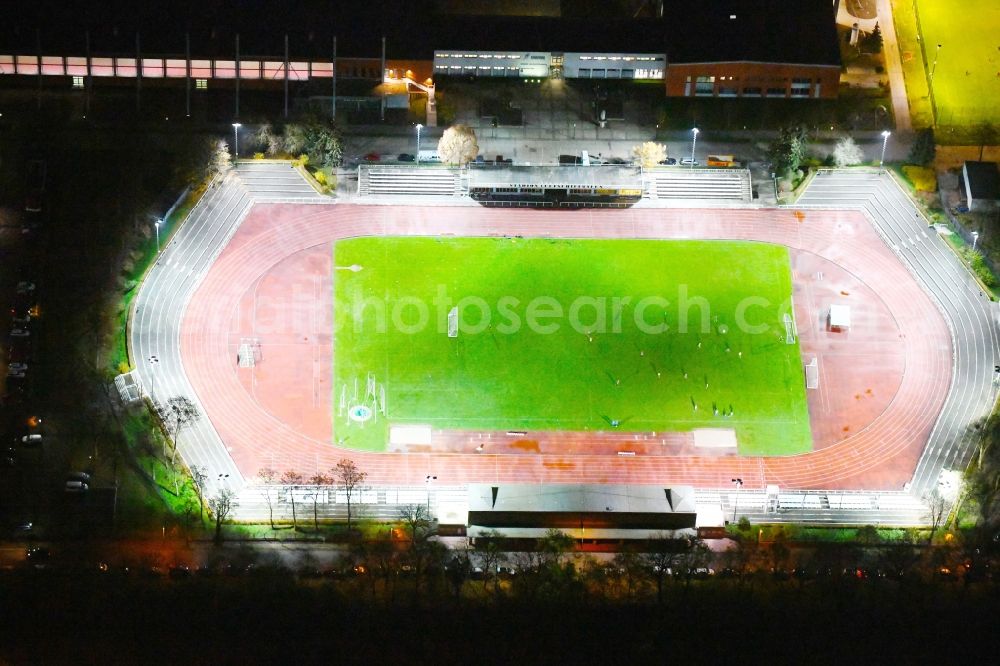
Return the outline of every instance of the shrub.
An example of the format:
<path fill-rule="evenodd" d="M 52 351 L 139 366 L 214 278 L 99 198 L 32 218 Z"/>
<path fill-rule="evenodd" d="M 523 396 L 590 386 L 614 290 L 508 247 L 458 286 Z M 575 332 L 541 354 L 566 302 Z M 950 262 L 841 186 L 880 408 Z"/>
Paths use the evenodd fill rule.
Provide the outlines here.
<path fill-rule="evenodd" d="M 914 164 L 926 166 L 934 160 L 936 152 L 935 139 L 933 129 L 928 128 L 919 132 L 912 146 L 908 157 L 908 161 Z"/>
<path fill-rule="evenodd" d="M 975 274 L 986 286 L 991 288 L 996 286 L 997 282 L 996 276 L 992 272 L 986 264 L 983 254 L 977 250 L 972 250 L 972 248 L 967 247 L 962 250 L 962 256 L 968 263 Z"/>
<path fill-rule="evenodd" d="M 315 180 L 322 185 L 325 185 L 327 182 L 327 178 L 326 174 L 322 171 L 317 171 L 314 175 Z"/>
<path fill-rule="evenodd" d="M 860 164 L 864 161 L 864 155 L 861 149 L 851 137 L 843 137 L 838 140 L 832 155 L 834 163 L 839 167 L 852 166 Z"/>
<path fill-rule="evenodd" d="M 255 160 L 260 160 L 264 159 L 264 153 L 262 152 L 255 152 L 253 156 L 254 161 Z"/>
<path fill-rule="evenodd" d="M 917 191 L 928 192 L 934 192 L 937 188 L 936 174 L 933 168 L 918 166 L 904 166 L 902 169 L 905 176 L 914 186 Z"/>
<path fill-rule="evenodd" d="M 305 167 L 309 162 L 309 156 L 306 154 L 300 154 L 295 163 L 299 166 Z"/>
<path fill-rule="evenodd" d="M 645 142 L 632 147 L 632 154 L 639 163 L 644 167 L 650 167 L 655 166 L 667 158 L 667 149 L 665 145 L 654 142 Z"/>

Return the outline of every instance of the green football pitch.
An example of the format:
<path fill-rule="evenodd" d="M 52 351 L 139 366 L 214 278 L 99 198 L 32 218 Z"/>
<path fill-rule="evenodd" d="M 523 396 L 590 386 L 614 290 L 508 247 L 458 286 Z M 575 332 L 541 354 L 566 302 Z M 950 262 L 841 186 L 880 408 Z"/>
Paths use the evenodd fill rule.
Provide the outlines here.
<path fill-rule="evenodd" d="M 390 425 L 427 425 L 436 429 L 661 432 L 713 428 L 734 429 L 741 454 L 784 455 L 809 451 L 812 445 L 799 345 L 788 333 L 792 284 L 786 247 L 752 242 L 370 237 L 340 241 L 334 245 L 334 439 L 351 448 L 385 450 Z M 448 320 L 453 308 L 458 308 L 457 322 Z"/>
<path fill-rule="evenodd" d="M 1000 123 L 1000 3 L 995 0 L 967 0 L 961 3 L 950 0 L 917 0 L 918 18 L 928 70 L 934 70 L 932 83 L 938 125 L 965 127 L 987 122 Z"/>

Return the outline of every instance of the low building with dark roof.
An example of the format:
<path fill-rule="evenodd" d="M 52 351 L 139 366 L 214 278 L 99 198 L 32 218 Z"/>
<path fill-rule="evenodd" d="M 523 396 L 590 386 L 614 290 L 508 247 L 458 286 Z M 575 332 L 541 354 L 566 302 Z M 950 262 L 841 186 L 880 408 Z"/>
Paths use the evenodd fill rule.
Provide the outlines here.
<path fill-rule="evenodd" d="M 963 165 L 962 173 L 964 186 L 969 209 L 973 211 L 987 211 L 996 210 L 1000 205 L 1000 173 L 996 162 L 966 161 Z"/>

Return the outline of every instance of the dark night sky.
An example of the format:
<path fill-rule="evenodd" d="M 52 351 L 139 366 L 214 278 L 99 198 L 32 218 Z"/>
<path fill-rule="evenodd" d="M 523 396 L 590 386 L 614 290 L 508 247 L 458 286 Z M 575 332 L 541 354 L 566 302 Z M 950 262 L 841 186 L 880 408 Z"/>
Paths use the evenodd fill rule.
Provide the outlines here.
<path fill-rule="evenodd" d="M 388 57 L 430 59 L 434 49 L 458 48 L 462 49 L 666 53 L 671 62 L 704 62 L 737 60 L 839 64 L 839 54 L 830 0 L 667 0 L 665 20 L 519 18 L 435 15 L 433 0 L 184 0 L 154 3 L 137 0 L 14 2 L 12 11 L 3 12 L 8 24 L 0 32 L 0 52 L 35 53 L 37 27 L 43 53 L 83 55 L 85 30 L 90 30 L 92 54 L 135 53 L 135 33 L 139 31 L 144 54 L 183 54 L 184 34 L 190 31 L 193 54 L 211 57 L 232 57 L 235 33 L 240 33 L 242 54 L 275 56 L 283 52 L 283 34 L 289 33 L 292 57 L 328 57 L 332 35 L 337 34 L 339 55 L 378 57 L 382 34 L 388 38 Z"/>

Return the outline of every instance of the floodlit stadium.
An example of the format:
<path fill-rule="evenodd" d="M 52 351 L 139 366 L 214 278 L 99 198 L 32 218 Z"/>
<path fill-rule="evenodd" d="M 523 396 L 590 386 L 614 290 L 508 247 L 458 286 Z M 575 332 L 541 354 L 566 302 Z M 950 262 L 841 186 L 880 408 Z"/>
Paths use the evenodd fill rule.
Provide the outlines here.
<path fill-rule="evenodd" d="M 479 206 L 460 187 L 447 193 L 402 194 L 418 168 L 382 170 L 374 193 L 372 174 L 360 174 L 359 193 L 348 204 L 316 194 L 287 164 L 246 163 L 210 192 L 165 249 L 163 257 L 141 288 L 130 331 L 134 358 L 158 355 L 154 385 L 151 366 L 137 363 L 133 380 L 152 387 L 157 401 L 182 392 L 193 397 L 209 417 L 192 426 L 180 450 L 188 462 L 241 491 L 241 513 L 249 518 L 262 511 L 257 476 L 262 466 L 310 475 L 348 457 L 368 473 L 369 489 L 361 496 L 373 516 L 400 504 L 426 502 L 441 524 L 468 524 L 469 487 L 660 487 L 696 506 L 690 513 L 702 526 L 745 514 L 755 520 L 915 524 L 924 520 L 921 497 L 967 460 L 969 425 L 990 411 L 997 354 L 996 318 L 975 283 L 887 174 L 866 170 L 820 172 L 796 208 L 760 208 L 740 199 L 741 189 L 686 169 L 680 184 L 664 169 L 642 174 L 634 207 L 573 205 L 555 198 L 545 208 Z M 434 167 L 434 193 L 448 190 L 437 181 L 462 178 L 446 167 Z M 323 511 L 334 516 L 343 496 L 323 493 Z"/>

